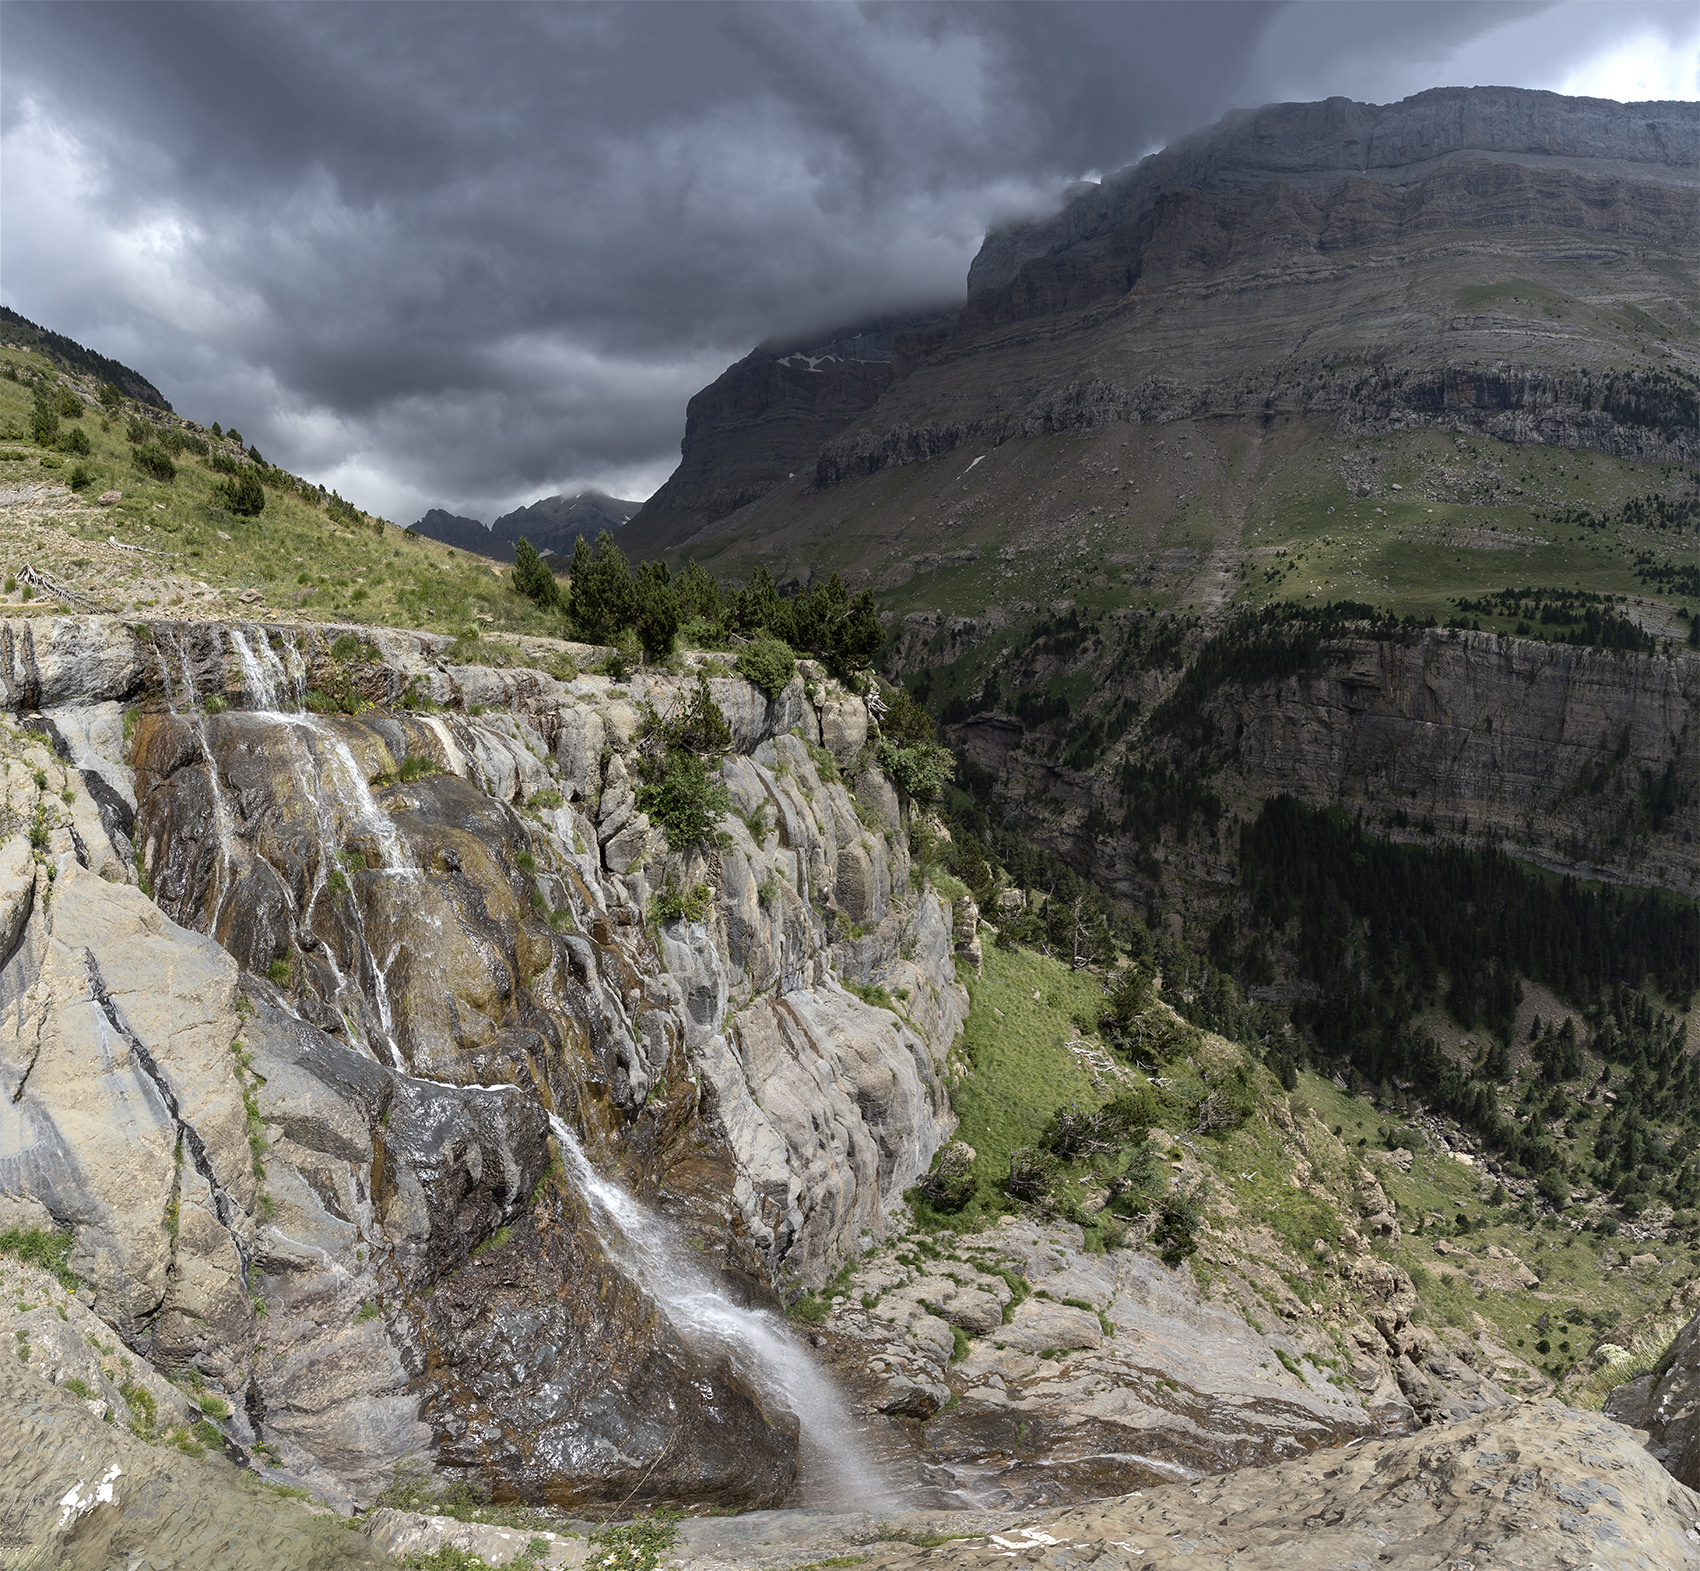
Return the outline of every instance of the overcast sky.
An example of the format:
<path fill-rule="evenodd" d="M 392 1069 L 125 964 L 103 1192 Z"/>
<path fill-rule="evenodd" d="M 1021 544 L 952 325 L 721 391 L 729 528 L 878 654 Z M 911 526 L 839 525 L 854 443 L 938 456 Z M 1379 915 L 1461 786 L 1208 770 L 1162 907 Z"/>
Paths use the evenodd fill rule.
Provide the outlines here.
<path fill-rule="evenodd" d="M 1264 3 L 939 5 L 591 4 L 78 5 L 0 6 L 0 299 L 22 314 L 141 370 L 190 418 L 234 424 L 269 457 L 405 524 L 434 504 L 482 518 L 560 490 L 646 497 L 675 466 L 687 398 L 764 337 L 849 321 L 890 307 L 960 300 L 966 269 L 989 222 L 1053 209 L 1065 183 L 1110 172 L 1235 107 L 1337 94 L 1384 103 L 1431 86 L 1501 84 L 1624 98 L 1700 98 L 1700 9 L 1691 3 Z"/>

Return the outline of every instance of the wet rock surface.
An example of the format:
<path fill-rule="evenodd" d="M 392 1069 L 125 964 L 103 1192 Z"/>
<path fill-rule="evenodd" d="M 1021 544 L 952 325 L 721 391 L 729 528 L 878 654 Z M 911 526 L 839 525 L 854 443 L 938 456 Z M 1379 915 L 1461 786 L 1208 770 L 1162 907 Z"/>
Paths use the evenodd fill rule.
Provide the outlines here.
<path fill-rule="evenodd" d="M 1170 1567 L 1185 1571 L 1275 1571 L 1382 1565 L 1548 1571 L 1569 1567 L 1619 1571 L 1700 1566 L 1700 1498 L 1660 1469 L 1630 1430 L 1592 1413 L 1534 1400 L 1408 1436 L 1316 1451 L 1301 1459 L 1148 1489 L 1064 1511 L 1022 1512 L 991 1519 L 914 1514 L 883 1522 L 774 1513 L 686 1524 L 686 1546 L 673 1563 L 694 1571 L 800 1567 L 854 1554 L 871 1571 L 927 1566 Z"/>
<path fill-rule="evenodd" d="M 721 676 L 710 683 L 738 741 L 723 770 L 739 809 L 711 854 L 672 851 L 633 802 L 640 712 L 679 703 L 681 678 L 560 682 L 536 670 L 448 666 L 435 656 L 447 641 L 366 629 L 353 641 L 246 626 L 83 627 L 67 618 L 8 646 L 19 697 L 58 699 L 41 761 L 65 776 L 67 813 L 42 849 L 6 842 L 0 913 L 13 933 L 0 981 L 6 1003 L 0 1171 L 26 1225 L 69 1228 L 94 1311 L 157 1365 L 204 1381 L 232 1409 L 222 1431 L 255 1464 L 344 1507 L 369 1499 L 397 1467 L 435 1467 L 528 1502 L 671 1499 L 749 1505 L 781 1499 L 797 1477 L 798 1420 L 773 1378 L 696 1325 L 682 1335 L 618 1230 L 586 1203 L 577 1144 L 665 1215 L 679 1244 L 747 1300 L 781 1277 L 821 1281 L 854 1234 L 874 1235 L 952 1126 L 938 1066 L 967 1008 L 949 961 L 950 910 L 910 884 L 903 810 L 881 775 L 863 770 L 855 799 L 841 774 L 865 752 L 866 709 L 808 665 L 774 701 Z M 650 896 L 664 882 L 710 889 L 708 920 L 656 920 Z M 383 705 L 410 693 L 443 708 L 317 714 L 300 706 L 307 691 Z M 890 989 L 894 1010 L 867 1004 L 842 983 Z M 832 704 L 826 748 L 814 696 Z"/>

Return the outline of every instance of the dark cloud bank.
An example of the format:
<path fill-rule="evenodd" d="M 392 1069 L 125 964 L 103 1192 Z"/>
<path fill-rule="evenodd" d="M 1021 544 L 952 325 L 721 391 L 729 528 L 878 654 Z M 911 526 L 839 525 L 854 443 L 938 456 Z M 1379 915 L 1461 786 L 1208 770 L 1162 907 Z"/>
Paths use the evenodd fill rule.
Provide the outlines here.
<path fill-rule="evenodd" d="M 188 415 L 236 423 L 270 455 L 396 518 L 436 505 L 486 518 L 547 492 L 588 487 L 641 498 L 673 467 L 687 397 L 758 340 L 961 297 L 966 268 L 989 222 L 1053 208 L 1067 181 L 1108 172 L 1237 105 L 1338 92 L 1377 100 L 1452 81 L 1557 86 L 1592 53 L 1640 32 L 1685 48 L 1695 13 L 1684 5 L 623 5 L 55 5 L 0 10 L 5 197 L 0 234 L 4 303 L 144 372 Z"/>

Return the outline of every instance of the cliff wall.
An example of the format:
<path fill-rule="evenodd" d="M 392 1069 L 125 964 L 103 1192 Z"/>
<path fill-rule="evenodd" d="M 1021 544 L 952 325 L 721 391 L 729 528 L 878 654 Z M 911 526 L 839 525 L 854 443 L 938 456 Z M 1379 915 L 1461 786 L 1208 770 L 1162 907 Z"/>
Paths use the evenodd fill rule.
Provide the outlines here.
<path fill-rule="evenodd" d="M 1148 213 L 1163 195 L 1182 188 L 1241 195 L 1277 180 L 1299 192 L 1335 191 L 1352 178 L 1400 187 L 1422 179 L 1449 163 L 1491 162 L 1694 188 L 1700 187 L 1700 119 L 1691 103 L 1669 102 L 1627 104 L 1527 90 L 1489 87 L 1432 89 L 1391 105 L 1364 104 L 1338 97 L 1319 102 L 1274 104 L 1239 112 L 1077 193 L 1051 220 L 1003 227 L 988 234 L 968 273 L 969 299 L 1012 284 L 1025 262 L 1090 242 Z"/>
<path fill-rule="evenodd" d="M 667 715 L 696 690 L 695 673 L 560 679 L 532 666 L 458 665 L 432 635 L 61 619 L 0 627 L 0 675 L 17 718 L 0 725 L 11 784 L 3 856 L 0 1189 L 9 1224 L 68 1229 L 92 1309 L 161 1368 L 210 1381 L 233 1407 L 232 1434 L 332 1498 L 366 1497 L 401 1462 L 433 1459 L 530 1499 L 779 1499 L 796 1476 L 798 1424 L 769 1383 L 669 1317 L 587 1195 L 577 1147 L 660 1216 L 707 1274 L 728 1271 L 758 1297 L 778 1283 L 813 1284 L 885 1230 L 885 1216 L 953 1127 L 939 1069 L 967 1009 L 951 956 L 949 908 L 909 879 L 905 807 L 867 758 L 867 708 L 809 666 L 771 703 L 740 679 L 703 673 L 734 737 L 721 773 L 736 806 L 707 851 L 673 852 L 634 801 L 646 711 Z M 844 985 L 885 988 L 894 1008 L 870 1005 Z"/>

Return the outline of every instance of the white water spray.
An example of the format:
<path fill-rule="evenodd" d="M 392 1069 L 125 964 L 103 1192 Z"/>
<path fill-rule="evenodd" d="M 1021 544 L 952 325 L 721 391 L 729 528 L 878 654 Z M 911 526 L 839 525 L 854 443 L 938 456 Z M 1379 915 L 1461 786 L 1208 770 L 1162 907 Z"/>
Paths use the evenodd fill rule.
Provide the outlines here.
<path fill-rule="evenodd" d="M 866 1455 L 841 1397 L 785 1324 L 770 1314 L 738 1306 L 681 1247 L 668 1226 L 625 1190 L 595 1171 L 571 1129 L 552 1112 L 549 1119 L 565 1165 L 592 1205 L 603 1236 L 643 1288 L 661 1304 L 674 1328 L 700 1351 L 704 1345 L 728 1354 L 741 1375 L 800 1419 L 803 1470 L 831 1498 L 823 1503 L 838 1511 L 889 1506 L 893 1489 Z"/>
<path fill-rule="evenodd" d="M 250 645 L 242 629 L 233 627 L 230 631 L 230 640 L 244 674 L 245 684 L 250 697 L 260 711 L 271 713 L 283 712 L 289 678 L 262 631 L 259 637 L 259 653 Z"/>

